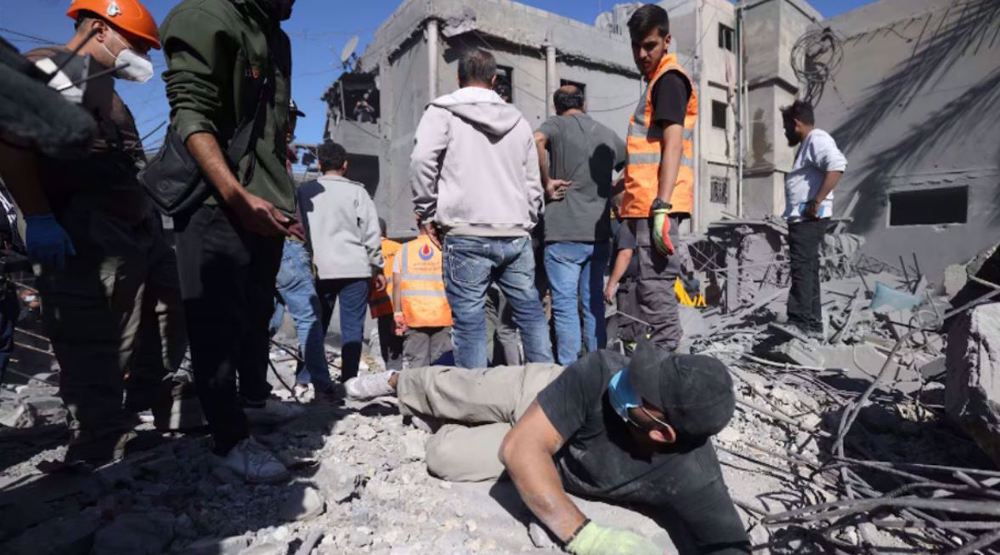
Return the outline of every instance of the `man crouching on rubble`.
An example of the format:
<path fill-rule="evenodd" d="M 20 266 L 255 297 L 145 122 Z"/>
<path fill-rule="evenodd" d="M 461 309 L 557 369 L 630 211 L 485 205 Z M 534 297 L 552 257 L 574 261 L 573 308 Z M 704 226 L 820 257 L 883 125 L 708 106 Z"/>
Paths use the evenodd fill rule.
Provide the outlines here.
<path fill-rule="evenodd" d="M 426 460 L 430 473 L 450 481 L 495 480 L 506 469 L 527 506 L 571 554 L 583 555 L 615 554 L 642 555 L 664 552 L 649 540 L 629 531 L 608 528 L 587 519 L 566 493 L 637 508 L 665 525 L 682 553 L 750 553 L 747 535 L 726 487 L 710 437 L 724 428 L 735 410 L 732 382 L 726 366 L 712 357 L 697 355 L 673 355 L 643 342 L 631 359 L 608 350 L 590 354 L 565 369 L 550 363 L 477 370 L 442 367 L 418 368 L 386 373 L 385 394 L 397 393 L 402 413 L 446 422 L 427 443 Z"/>

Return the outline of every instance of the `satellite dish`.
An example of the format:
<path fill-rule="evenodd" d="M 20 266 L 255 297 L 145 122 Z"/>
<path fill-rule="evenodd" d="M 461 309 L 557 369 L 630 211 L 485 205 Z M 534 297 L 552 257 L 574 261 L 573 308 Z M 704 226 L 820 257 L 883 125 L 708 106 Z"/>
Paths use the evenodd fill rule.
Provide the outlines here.
<path fill-rule="evenodd" d="M 343 49 L 341 53 L 340 59 L 342 64 L 346 64 L 351 58 L 354 54 L 358 45 L 359 37 L 356 35 L 349 40 Z"/>

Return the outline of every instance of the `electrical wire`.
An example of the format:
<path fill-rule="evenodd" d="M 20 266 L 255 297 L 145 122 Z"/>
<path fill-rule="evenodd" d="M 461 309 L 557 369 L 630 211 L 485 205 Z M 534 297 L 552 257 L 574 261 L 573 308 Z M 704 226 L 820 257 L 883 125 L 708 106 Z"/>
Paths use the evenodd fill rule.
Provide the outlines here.
<path fill-rule="evenodd" d="M 843 60 L 843 38 L 828 27 L 807 32 L 798 39 L 792 49 L 790 59 L 792 69 L 798 80 L 804 84 L 805 91 L 801 98 L 815 107 L 820 101 L 826 84 L 838 70 Z"/>

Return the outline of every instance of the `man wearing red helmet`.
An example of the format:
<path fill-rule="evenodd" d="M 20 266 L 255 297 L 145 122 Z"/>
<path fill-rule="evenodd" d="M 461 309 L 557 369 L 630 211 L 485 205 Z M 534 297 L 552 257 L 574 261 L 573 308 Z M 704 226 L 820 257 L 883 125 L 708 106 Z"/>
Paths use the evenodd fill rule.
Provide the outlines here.
<path fill-rule="evenodd" d="M 70 161 L 40 158 L 23 151 L 15 154 L 20 162 L 12 165 L 5 155 L 4 178 L 13 192 L 26 223 L 25 243 L 29 256 L 36 264 L 44 323 L 60 366 L 60 393 L 68 409 L 73 436 L 66 458 L 67 462 L 103 463 L 122 456 L 126 442 L 133 437 L 133 422 L 124 409 L 138 411 L 148 408 L 169 392 L 157 390 L 166 371 L 177 371 L 186 350 L 186 334 L 180 299 L 175 257 L 164 239 L 160 221 L 138 181 L 137 172 L 147 162 L 133 116 L 114 89 L 114 77 L 140 82 L 149 81 L 154 71 L 146 52 L 160 47 L 155 20 L 138 0 L 74 0 L 66 14 L 75 21 L 76 33 L 65 45 L 40 48 L 25 54 L 42 70 L 53 75 L 49 84 L 90 113 L 98 126 L 88 157 Z M 123 408 L 123 388 L 128 392 Z"/>

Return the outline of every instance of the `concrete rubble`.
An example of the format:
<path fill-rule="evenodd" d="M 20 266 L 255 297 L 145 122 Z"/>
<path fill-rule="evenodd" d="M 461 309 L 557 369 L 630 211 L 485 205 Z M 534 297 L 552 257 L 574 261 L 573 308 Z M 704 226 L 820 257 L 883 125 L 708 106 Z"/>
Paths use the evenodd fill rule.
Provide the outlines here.
<path fill-rule="evenodd" d="M 729 487 L 757 551 L 781 553 L 806 552 L 957 551 L 1000 532 L 1000 472 L 987 454 L 996 444 L 999 304 L 979 305 L 951 320 L 950 335 L 940 325 L 956 308 L 907 261 L 892 264 L 859 256 L 851 238 L 831 241 L 822 290 L 828 324 L 823 339 L 799 337 L 782 326 L 787 280 L 780 267 L 746 276 L 715 265 L 704 243 L 696 243 L 690 257 L 699 280 L 726 289 L 729 278 L 741 281 L 738 298 L 701 311 L 685 308 L 687 350 L 715 355 L 731 365 L 737 389 L 738 410 L 730 426 L 714 439 Z M 560 553 L 560 549 L 530 515 L 510 483 L 451 484 L 428 476 L 424 462 L 427 433 L 406 423 L 390 399 L 341 407 L 310 405 L 301 417 L 281 427 L 255 429 L 255 434 L 287 464 L 294 474 L 287 484 L 247 486 L 230 473 L 213 471 L 206 436 L 171 434 L 159 445 L 91 474 L 41 471 L 64 453 L 66 432 L 45 416 L 26 428 L 0 427 L 0 553 L 98 553 L 285 554 Z M 732 254 L 747 268 L 783 259 L 783 236 L 779 226 L 739 224 L 718 233 L 717 244 L 758 245 Z M 648 517 L 620 507 L 578 499 L 583 511 L 594 520 L 643 533 L 670 553 L 678 552 L 667 533 Z M 274 392 L 291 403 L 295 362 L 285 347 L 272 350 Z M 4 399 L 25 400 L 37 416 L 55 390 L 43 382 L 4 386 Z M 877 282 L 921 300 L 916 307 L 876 311 L 871 308 Z M 52 373 L 46 362 L 35 369 L 14 365 L 23 375 Z M 377 371 L 381 363 L 367 356 L 362 371 Z M 335 372 L 340 360 L 332 347 L 328 354 Z M 763 249 L 754 229 L 768 235 Z"/>

